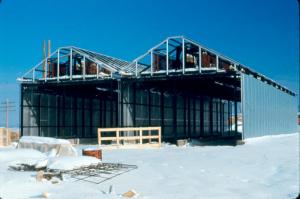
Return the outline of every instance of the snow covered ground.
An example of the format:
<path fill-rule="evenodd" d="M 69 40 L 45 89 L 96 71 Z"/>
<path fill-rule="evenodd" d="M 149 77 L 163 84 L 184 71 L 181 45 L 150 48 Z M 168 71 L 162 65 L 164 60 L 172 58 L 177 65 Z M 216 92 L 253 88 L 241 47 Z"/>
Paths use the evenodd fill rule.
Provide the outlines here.
<path fill-rule="evenodd" d="M 120 149 L 112 150 L 104 149 L 103 154 L 103 162 L 117 162 L 137 165 L 138 169 L 124 174 L 98 185 L 86 182 L 79 182 L 64 181 L 54 184 L 48 181 L 37 182 L 35 178 L 36 172 L 19 172 L 7 170 L 7 166 L 18 159 L 30 162 L 45 158 L 45 154 L 33 150 L 0 148 L 0 198 L 5 199 L 42 198 L 41 193 L 46 192 L 50 193 L 50 198 L 60 199 L 73 198 L 120 198 L 121 194 L 133 188 L 139 194 L 137 198 L 151 199 L 166 198 L 179 199 L 202 198 L 296 198 L 299 192 L 299 134 L 294 134 L 286 135 L 270 136 L 246 140 L 246 144 L 234 147 L 228 146 L 210 146 L 202 147 L 198 146 L 178 147 L 171 145 L 166 145 L 159 149 Z M 112 194 L 107 194 L 110 185 L 114 186 Z M 78 146 L 78 151 L 85 146 Z"/>

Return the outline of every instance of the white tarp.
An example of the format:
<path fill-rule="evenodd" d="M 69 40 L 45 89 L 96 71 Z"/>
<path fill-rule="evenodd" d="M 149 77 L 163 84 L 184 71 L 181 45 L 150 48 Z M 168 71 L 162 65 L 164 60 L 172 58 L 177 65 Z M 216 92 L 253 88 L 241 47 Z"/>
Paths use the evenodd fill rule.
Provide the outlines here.
<path fill-rule="evenodd" d="M 52 150 L 55 149 L 56 152 L 57 150 L 57 156 L 77 156 L 77 152 L 76 150 L 68 140 L 52 138 L 48 137 L 28 136 L 23 136 L 19 141 L 18 148 L 21 148 L 34 149 L 44 153 L 48 153 Z"/>

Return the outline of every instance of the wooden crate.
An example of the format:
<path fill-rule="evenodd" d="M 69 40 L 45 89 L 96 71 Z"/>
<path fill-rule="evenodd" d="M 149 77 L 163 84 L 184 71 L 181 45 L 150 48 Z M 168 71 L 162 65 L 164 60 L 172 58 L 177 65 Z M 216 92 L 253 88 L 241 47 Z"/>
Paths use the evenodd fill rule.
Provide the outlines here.
<path fill-rule="evenodd" d="M 10 145 L 11 141 L 10 140 L 10 130 L 5 128 L 0 128 L 0 146 L 6 146 Z"/>

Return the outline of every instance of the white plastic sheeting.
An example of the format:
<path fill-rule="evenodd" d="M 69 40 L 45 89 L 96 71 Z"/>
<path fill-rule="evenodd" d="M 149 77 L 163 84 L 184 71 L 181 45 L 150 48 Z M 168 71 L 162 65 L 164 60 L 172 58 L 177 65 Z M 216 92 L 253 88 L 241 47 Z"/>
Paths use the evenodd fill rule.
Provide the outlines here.
<path fill-rule="evenodd" d="M 54 149 L 58 152 L 57 153 L 56 155 L 61 156 L 77 156 L 77 152 L 76 151 L 68 140 L 51 138 L 47 137 L 29 136 L 22 136 L 17 147 L 20 148 L 34 149 L 44 153 L 48 153 L 52 150 Z"/>

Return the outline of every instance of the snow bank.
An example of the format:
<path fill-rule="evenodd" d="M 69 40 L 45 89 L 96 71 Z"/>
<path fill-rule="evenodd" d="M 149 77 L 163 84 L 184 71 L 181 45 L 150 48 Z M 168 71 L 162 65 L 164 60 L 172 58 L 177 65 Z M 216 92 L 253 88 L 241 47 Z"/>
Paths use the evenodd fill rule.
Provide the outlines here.
<path fill-rule="evenodd" d="M 44 153 L 49 152 L 53 149 L 57 149 L 57 155 L 60 156 L 77 156 L 77 152 L 76 151 L 72 146 L 72 145 L 68 140 L 51 138 L 49 137 L 26 136 L 22 136 L 20 140 L 18 146 L 18 148 L 24 148 L 35 149 L 39 151 Z"/>
<path fill-rule="evenodd" d="M 21 149 L 7 148 L 5 149 L 1 149 L 0 152 L 0 164 L 6 163 L 10 165 L 21 164 L 21 163 L 25 164 L 34 165 L 39 161 L 42 159 L 44 159 L 47 157 L 46 154 L 44 154 L 36 150 L 30 149 Z"/>
<path fill-rule="evenodd" d="M 48 169 L 59 170 L 70 170 L 84 166 L 87 166 L 100 163 L 100 160 L 96 158 L 87 156 L 80 156 L 76 157 L 60 157 L 50 158 L 48 162 L 47 167 Z"/>

